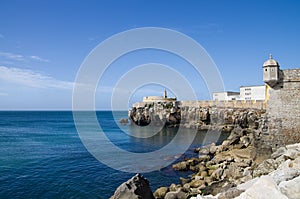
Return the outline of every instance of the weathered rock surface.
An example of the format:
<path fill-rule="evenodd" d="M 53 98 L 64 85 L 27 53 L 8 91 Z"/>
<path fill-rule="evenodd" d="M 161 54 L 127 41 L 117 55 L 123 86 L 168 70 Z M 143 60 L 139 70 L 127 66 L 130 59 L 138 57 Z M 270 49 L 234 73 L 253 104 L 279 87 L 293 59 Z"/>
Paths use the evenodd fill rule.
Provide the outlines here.
<path fill-rule="evenodd" d="M 111 199 L 154 199 L 154 197 L 151 189 L 149 185 L 149 181 L 141 175 L 139 174 L 137 174 L 134 176 L 126 182 L 125 182 L 118 187 L 115 192 Z"/>
<path fill-rule="evenodd" d="M 163 199 L 168 191 L 169 191 L 169 188 L 167 187 L 161 187 L 154 192 L 154 197 L 157 199 Z"/>
<path fill-rule="evenodd" d="M 222 127 L 222 132 L 230 132 L 235 125 L 239 126 L 243 128 L 248 128 L 258 129 L 261 116 L 266 111 L 262 110 L 238 109 L 230 109 L 210 107 L 196 107 L 180 106 L 173 102 L 163 102 L 159 103 L 147 103 L 142 107 L 134 107 L 129 111 L 128 115 L 131 121 L 136 124 L 142 126 L 148 125 L 150 124 L 155 126 L 158 125 L 160 126 L 163 125 L 170 127 L 177 127 L 180 125 L 183 127 L 203 130 L 210 128 L 210 125 L 216 124 Z"/>
<path fill-rule="evenodd" d="M 238 199 L 264 199 L 268 198 L 277 199 L 288 199 L 286 196 L 281 193 L 278 189 L 278 187 L 274 180 L 270 177 L 268 176 L 264 176 L 258 179 L 252 186 L 240 195 L 241 196 L 235 197 Z"/>
<path fill-rule="evenodd" d="M 121 118 L 119 122 L 123 125 L 127 124 L 129 121 L 127 118 Z"/>
<path fill-rule="evenodd" d="M 279 184 L 279 186 L 278 186 L 280 191 L 289 198 L 292 199 L 299 199 L 300 197 L 300 176 L 297 177 L 293 179 L 288 181 L 284 181 Z"/>
<path fill-rule="evenodd" d="M 181 179 L 181 184 L 176 187 L 181 187 L 180 192 L 186 193 L 189 198 L 201 198 L 205 199 L 212 198 L 224 199 L 231 198 L 249 198 L 253 199 L 262 198 L 300 198 L 299 192 L 300 190 L 300 143 L 280 148 L 271 155 L 263 157 L 270 157 L 262 161 L 254 161 L 257 159 L 256 144 L 257 132 L 250 129 L 235 128 L 231 133 L 229 137 L 221 145 L 217 146 L 214 143 L 195 150 L 195 152 L 199 153 L 199 157 L 188 159 L 173 165 L 173 169 L 187 170 L 191 170 L 195 172 L 190 179 Z M 174 190 L 172 193 L 168 192 L 165 196 L 170 195 L 174 196 Z M 247 143 L 245 146 L 245 140 L 242 138 L 247 138 Z"/>
<path fill-rule="evenodd" d="M 272 154 L 271 159 L 268 159 L 263 162 L 257 167 L 255 168 L 253 173 L 256 177 L 259 173 L 262 177 L 257 177 L 245 183 L 238 185 L 236 189 L 242 190 L 246 190 L 237 198 L 242 199 L 247 198 L 251 199 L 262 198 L 300 198 L 300 161 L 298 161 L 300 154 L 300 144 L 287 145 L 289 146 L 279 148 L 277 151 Z"/>

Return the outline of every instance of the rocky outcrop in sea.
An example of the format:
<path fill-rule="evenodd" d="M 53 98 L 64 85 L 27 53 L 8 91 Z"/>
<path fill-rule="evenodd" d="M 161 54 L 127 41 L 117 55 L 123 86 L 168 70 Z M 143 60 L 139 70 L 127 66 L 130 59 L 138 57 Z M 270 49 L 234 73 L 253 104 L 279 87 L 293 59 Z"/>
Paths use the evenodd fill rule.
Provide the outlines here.
<path fill-rule="evenodd" d="M 143 107 L 133 107 L 129 112 L 129 117 L 132 123 L 141 126 L 151 125 L 155 126 L 159 126 L 163 125 L 167 127 L 182 127 L 202 130 L 206 130 L 214 125 L 220 126 L 233 125 L 237 125 L 243 128 L 258 128 L 259 124 L 259 120 L 265 112 L 265 110 L 257 109 L 234 109 L 211 107 L 193 107 L 185 106 L 183 107 L 175 106 L 171 103 L 165 103 L 161 104 L 156 104 Z"/>
<path fill-rule="evenodd" d="M 149 181 L 141 175 L 139 174 L 137 174 L 134 176 L 126 182 L 125 182 L 119 186 L 116 190 L 114 194 L 110 199 L 154 199 L 154 197 L 150 186 L 149 185 Z"/>

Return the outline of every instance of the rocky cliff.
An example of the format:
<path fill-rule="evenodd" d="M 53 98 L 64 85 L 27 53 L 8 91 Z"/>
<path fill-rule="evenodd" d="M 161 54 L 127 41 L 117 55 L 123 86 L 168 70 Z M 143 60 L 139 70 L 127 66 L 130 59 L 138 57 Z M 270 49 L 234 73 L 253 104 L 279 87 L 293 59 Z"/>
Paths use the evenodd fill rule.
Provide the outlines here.
<path fill-rule="evenodd" d="M 265 112 L 264 110 L 258 109 L 241 109 L 209 107 L 178 106 L 174 103 L 153 103 L 149 104 L 146 104 L 142 107 L 133 107 L 129 112 L 129 117 L 132 122 L 136 124 L 141 126 L 150 125 L 159 126 L 163 125 L 169 127 L 179 127 L 179 126 L 187 128 L 203 129 L 207 129 L 212 126 L 239 126 L 243 128 L 258 128 L 259 122 Z"/>

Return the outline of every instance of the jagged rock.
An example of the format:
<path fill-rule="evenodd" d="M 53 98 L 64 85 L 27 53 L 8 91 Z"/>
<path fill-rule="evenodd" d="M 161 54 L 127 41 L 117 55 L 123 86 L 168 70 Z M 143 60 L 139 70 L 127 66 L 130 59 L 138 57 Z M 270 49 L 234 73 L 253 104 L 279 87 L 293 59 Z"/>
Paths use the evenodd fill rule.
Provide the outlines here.
<path fill-rule="evenodd" d="M 127 124 L 128 123 L 128 119 L 126 118 L 121 118 L 119 122 L 122 124 Z"/>
<path fill-rule="evenodd" d="M 235 198 L 238 199 L 257 199 L 261 198 L 261 199 L 265 198 L 280 199 L 289 199 L 279 191 L 277 185 L 271 177 L 267 176 L 262 176 L 249 188 L 244 192 L 237 197 Z"/>
<path fill-rule="evenodd" d="M 240 138 L 240 142 L 243 148 L 244 146 L 245 148 L 249 146 L 251 142 L 251 141 L 249 136 L 244 136 Z"/>
<path fill-rule="evenodd" d="M 213 179 L 217 180 L 221 180 L 221 176 L 223 175 L 223 169 L 221 168 L 216 169 L 214 172 L 213 172 L 211 176 L 212 176 Z"/>
<path fill-rule="evenodd" d="M 191 191 L 190 190 L 190 185 L 191 184 L 187 183 L 183 185 L 182 190 L 182 191 L 187 192 Z M 176 189 L 176 191 L 177 191 L 177 190 Z"/>
<path fill-rule="evenodd" d="M 148 199 L 154 199 L 152 191 L 149 185 L 149 181 L 141 175 L 139 174 L 137 174 L 134 176 L 126 182 L 125 182 L 118 187 L 115 192 L 111 199 L 141 199 L 139 198 Z"/>
<path fill-rule="evenodd" d="M 209 160 L 212 158 L 208 155 L 199 155 L 199 159 L 198 157 L 199 162 L 204 162 Z"/>
<path fill-rule="evenodd" d="M 182 185 L 183 185 L 190 182 L 192 180 L 188 178 L 179 177 L 181 178 L 179 179 Z"/>
<path fill-rule="evenodd" d="M 199 187 L 204 184 L 204 180 L 194 180 L 189 183 L 190 187 L 195 188 Z"/>
<path fill-rule="evenodd" d="M 281 147 L 277 149 L 271 156 L 271 158 L 275 159 L 283 155 L 284 153 L 287 149 L 286 147 Z"/>
<path fill-rule="evenodd" d="M 154 193 L 154 197 L 157 199 L 164 199 L 164 198 L 166 194 L 169 190 L 169 188 L 167 187 L 161 187 L 157 189 Z"/>
<path fill-rule="evenodd" d="M 276 169 L 276 167 L 274 167 L 275 163 L 275 160 L 273 159 L 268 159 L 266 160 L 265 160 L 254 170 L 253 175 L 255 177 L 263 175 L 265 175 Z"/>
<path fill-rule="evenodd" d="M 204 177 L 204 181 L 206 185 L 207 184 L 209 185 L 213 182 L 213 178 L 211 177 Z"/>
<path fill-rule="evenodd" d="M 288 181 L 284 181 L 279 184 L 279 190 L 290 199 L 299 199 L 300 197 L 300 176 L 297 177 L 293 179 Z"/>
<path fill-rule="evenodd" d="M 172 165 L 172 168 L 175 170 L 181 171 L 185 171 L 188 170 L 188 166 L 187 162 L 183 161 L 184 162 L 180 162 Z"/>
<path fill-rule="evenodd" d="M 233 187 L 229 189 L 224 192 L 221 193 L 217 195 L 217 198 L 220 199 L 231 199 L 236 197 L 240 195 L 243 191 L 236 188 L 237 187 Z"/>
<path fill-rule="evenodd" d="M 165 199 L 187 199 L 188 195 L 184 192 L 180 190 L 182 189 L 180 189 L 176 191 L 169 192 L 165 195 Z"/>
<path fill-rule="evenodd" d="M 284 169 L 276 170 L 270 173 L 269 176 L 273 178 L 273 179 L 278 185 L 281 182 L 285 181 L 290 180 L 300 175 L 300 170 L 292 169 L 294 168 L 290 168 L 288 169 Z"/>
<path fill-rule="evenodd" d="M 207 147 L 200 148 L 199 153 L 198 151 L 199 155 L 199 156 L 206 155 L 208 155 L 210 152 L 209 146 L 205 146 Z"/>
<path fill-rule="evenodd" d="M 199 173 L 202 178 L 204 178 L 208 176 L 208 175 L 207 171 L 202 171 Z"/>
<path fill-rule="evenodd" d="M 181 187 L 173 183 L 169 186 L 169 191 L 176 191 Z"/>
<path fill-rule="evenodd" d="M 190 195 L 194 195 L 201 194 L 202 193 L 201 188 L 203 187 L 199 187 L 197 188 L 190 188 L 189 196 Z"/>
<path fill-rule="evenodd" d="M 243 128 L 251 127 L 252 128 L 258 128 L 259 124 L 258 121 L 262 114 L 262 111 L 256 110 L 251 111 L 249 110 L 229 109 L 209 107 L 197 107 L 189 106 L 181 107 L 175 104 L 171 104 L 167 102 L 159 102 L 161 103 L 143 104 L 144 106 L 143 108 L 140 103 L 138 106 L 132 108 L 129 112 L 129 117 L 131 121 L 138 125 L 144 126 L 150 124 L 155 125 L 159 125 L 164 124 L 167 126 L 175 126 L 181 124 L 181 126 L 188 128 L 194 128 L 207 130 L 212 125 L 216 124 L 220 126 L 223 132 L 231 132 L 234 126 L 237 125 Z"/>
<path fill-rule="evenodd" d="M 217 147 L 215 143 L 212 143 L 209 148 L 209 152 L 212 156 L 213 155 L 216 153 L 218 147 Z"/>

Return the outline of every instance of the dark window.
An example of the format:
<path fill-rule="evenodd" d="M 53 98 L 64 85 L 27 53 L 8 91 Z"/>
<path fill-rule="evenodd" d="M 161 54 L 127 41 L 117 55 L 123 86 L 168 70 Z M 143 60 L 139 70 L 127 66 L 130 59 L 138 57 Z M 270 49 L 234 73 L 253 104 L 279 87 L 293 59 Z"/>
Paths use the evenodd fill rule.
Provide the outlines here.
<path fill-rule="evenodd" d="M 267 69 L 264 70 L 267 71 Z"/>

